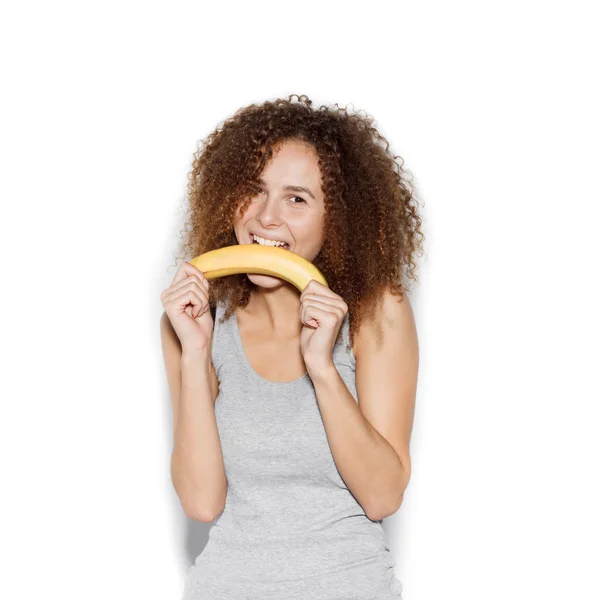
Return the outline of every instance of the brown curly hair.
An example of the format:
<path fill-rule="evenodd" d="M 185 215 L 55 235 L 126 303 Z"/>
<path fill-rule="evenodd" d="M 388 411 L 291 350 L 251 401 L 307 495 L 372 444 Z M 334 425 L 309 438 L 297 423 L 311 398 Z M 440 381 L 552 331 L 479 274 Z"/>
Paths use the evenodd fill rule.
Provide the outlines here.
<path fill-rule="evenodd" d="M 292 94 L 287 98 L 250 105 L 238 110 L 198 144 L 187 185 L 189 205 L 179 252 L 190 259 L 207 251 L 239 243 L 232 228 L 237 208 L 243 215 L 253 196 L 262 171 L 281 142 L 288 140 L 307 142 L 316 150 L 321 177 L 324 200 L 324 242 L 320 252 L 313 262 L 323 273 L 331 290 L 342 297 L 348 306 L 351 345 L 363 319 L 373 318 L 385 288 L 402 297 L 409 278 L 417 282 L 415 256 L 423 254 L 421 224 L 414 189 L 401 158 L 391 153 L 389 144 L 373 125 L 373 117 L 350 112 L 338 106 L 313 108 L 308 96 Z M 210 306 L 228 298 L 229 304 L 221 322 L 229 318 L 236 308 L 248 305 L 254 285 L 243 273 L 210 280 Z"/>

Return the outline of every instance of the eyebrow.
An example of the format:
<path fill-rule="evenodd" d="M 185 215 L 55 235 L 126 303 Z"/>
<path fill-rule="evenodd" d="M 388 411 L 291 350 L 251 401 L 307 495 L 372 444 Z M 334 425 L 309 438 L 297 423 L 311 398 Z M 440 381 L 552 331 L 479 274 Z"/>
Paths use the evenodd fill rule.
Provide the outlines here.
<path fill-rule="evenodd" d="M 285 190 L 299 192 L 303 192 L 309 195 L 315 200 L 317 200 L 316 199 L 312 192 L 307 188 L 299 186 L 286 185 L 283 189 Z M 258 183 L 263 186 L 267 187 L 266 182 L 261 178 L 262 179 L 258 179 Z"/>

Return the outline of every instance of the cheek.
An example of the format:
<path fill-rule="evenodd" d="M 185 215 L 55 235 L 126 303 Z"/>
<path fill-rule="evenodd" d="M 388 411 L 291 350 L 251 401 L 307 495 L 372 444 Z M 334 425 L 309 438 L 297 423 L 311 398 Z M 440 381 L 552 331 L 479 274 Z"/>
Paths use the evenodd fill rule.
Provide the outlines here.
<path fill-rule="evenodd" d="M 323 222 L 319 219 L 314 221 L 311 223 L 308 235 L 314 240 L 317 245 L 321 245 L 324 238 L 324 226 Z"/>

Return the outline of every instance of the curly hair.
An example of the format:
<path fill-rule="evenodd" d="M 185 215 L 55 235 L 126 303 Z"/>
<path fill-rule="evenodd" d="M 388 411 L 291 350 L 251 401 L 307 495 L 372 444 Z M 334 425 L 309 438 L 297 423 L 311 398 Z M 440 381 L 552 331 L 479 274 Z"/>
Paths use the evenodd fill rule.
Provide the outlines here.
<path fill-rule="evenodd" d="M 391 153 L 389 144 L 373 125 L 373 117 L 350 112 L 338 106 L 314 108 L 308 96 L 292 94 L 287 98 L 250 105 L 238 110 L 198 144 L 188 177 L 187 194 L 189 205 L 179 252 L 190 259 L 210 250 L 237 244 L 233 224 L 237 208 L 243 215 L 254 194 L 258 179 L 279 145 L 287 140 L 309 143 L 316 152 L 321 176 L 324 199 L 324 243 L 313 264 L 321 270 L 331 290 L 341 296 L 348 306 L 351 345 L 363 319 L 373 318 L 386 288 L 394 295 L 402 297 L 410 279 L 417 282 L 415 256 L 423 254 L 421 224 L 414 189 L 401 158 Z M 235 309 L 248 305 L 254 285 L 243 273 L 211 280 L 209 303 L 213 307 L 224 298 L 229 304 L 221 322 L 229 318 Z"/>

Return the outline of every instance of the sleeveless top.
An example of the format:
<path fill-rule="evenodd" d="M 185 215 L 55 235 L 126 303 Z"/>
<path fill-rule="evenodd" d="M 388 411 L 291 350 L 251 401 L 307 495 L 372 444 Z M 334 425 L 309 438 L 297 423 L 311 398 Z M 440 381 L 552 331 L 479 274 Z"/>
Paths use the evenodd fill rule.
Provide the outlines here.
<path fill-rule="evenodd" d="M 216 309 L 211 358 L 220 384 L 215 411 L 228 485 L 225 508 L 210 527 L 208 543 L 188 571 L 182 600 L 401 600 L 403 586 L 394 571 L 395 564 L 381 522 L 370 520 L 341 477 L 331 452 L 313 384 L 308 374 L 287 382 L 276 382 L 263 378 L 251 366 L 243 346 L 235 313 L 224 323 L 218 323 L 226 307 L 219 302 Z M 336 367 L 356 402 L 355 371 L 356 362 L 349 340 L 349 317 L 347 313 L 331 356 Z"/>

